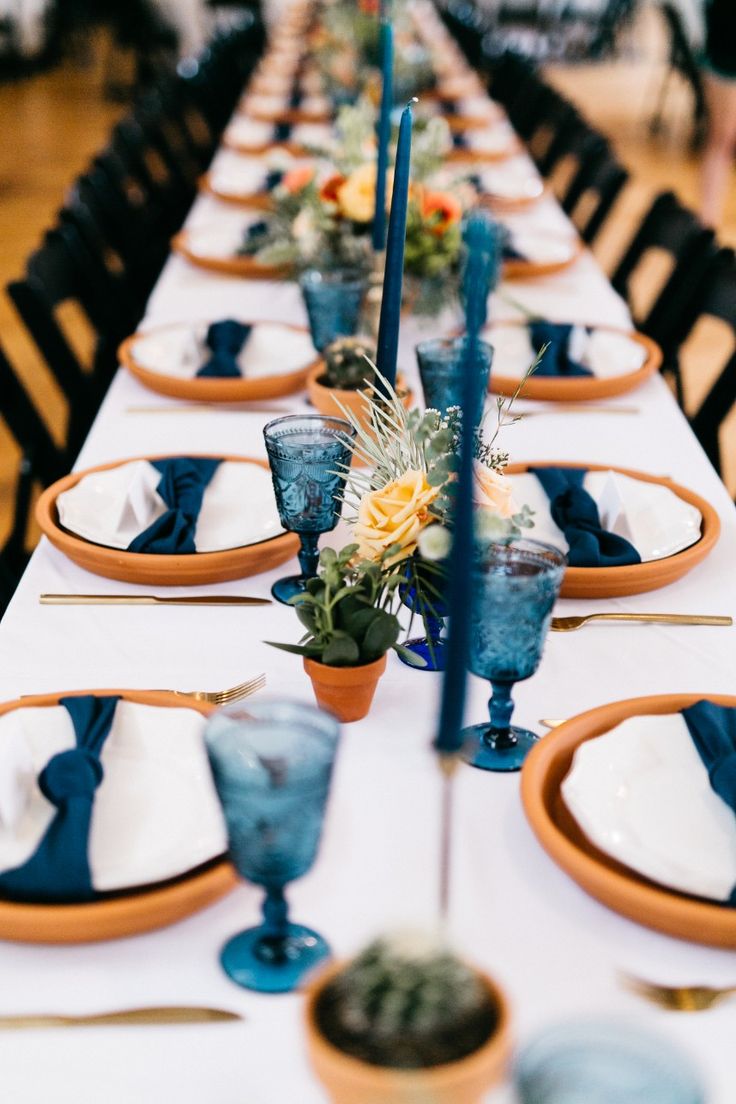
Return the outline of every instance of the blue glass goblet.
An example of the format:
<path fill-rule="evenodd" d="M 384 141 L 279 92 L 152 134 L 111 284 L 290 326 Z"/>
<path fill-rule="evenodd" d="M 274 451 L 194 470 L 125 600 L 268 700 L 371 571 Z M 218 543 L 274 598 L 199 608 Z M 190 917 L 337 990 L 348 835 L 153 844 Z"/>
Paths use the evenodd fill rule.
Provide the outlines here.
<path fill-rule="evenodd" d="M 263 701 L 229 706 L 213 714 L 206 727 L 205 739 L 214 780 L 226 819 L 231 860 L 242 877 L 266 888 L 262 924 L 234 936 L 221 951 L 221 962 L 227 974 L 240 986 L 268 993 L 293 991 L 306 973 L 330 954 L 328 943 L 316 931 L 290 921 L 283 887 L 310 870 L 318 849 L 339 733 L 338 721 L 312 706 L 294 702 Z"/>
<path fill-rule="evenodd" d="M 461 368 L 467 345 L 467 337 L 428 340 L 417 345 L 416 352 L 425 400 L 425 407 L 438 410 L 443 415 L 450 406 L 463 406 L 463 379 Z M 493 348 L 485 342 L 478 342 L 478 358 L 475 367 L 477 390 L 475 409 L 482 411 L 487 390 L 493 355 Z"/>
<path fill-rule="evenodd" d="M 510 692 L 516 682 L 531 677 L 538 668 L 554 605 L 562 582 L 566 560 L 564 554 L 551 546 L 531 540 L 521 540 L 510 544 L 492 544 L 478 550 L 473 568 L 473 598 L 471 614 L 471 642 L 470 669 L 477 675 L 491 681 L 490 721 L 469 727 L 463 733 L 465 760 L 476 767 L 496 771 L 519 770 L 526 755 L 538 738 L 530 731 L 510 724 L 514 706 Z"/>
<path fill-rule="evenodd" d="M 704 1104 L 705 1093 L 688 1061 L 664 1039 L 615 1021 L 602 1020 L 565 1024 L 549 1029 L 527 1046 L 520 1056 L 516 1072 L 516 1082 L 522 1104 Z"/>
<path fill-rule="evenodd" d="M 339 337 L 354 335 L 357 331 L 363 302 L 367 288 L 367 279 L 364 273 L 356 269 L 338 269 L 329 271 L 309 270 L 302 274 L 299 281 L 309 320 L 311 334 L 314 345 L 320 352 Z"/>
<path fill-rule="evenodd" d="M 319 554 L 318 547 L 319 534 L 333 530 L 339 518 L 341 507 L 340 496 L 344 488 L 351 457 L 349 443 L 356 431 L 347 421 L 322 415 L 290 415 L 272 421 L 264 427 L 264 437 L 269 460 L 278 511 L 283 528 L 299 534 L 301 542 L 299 555 L 301 574 L 278 580 L 272 588 L 273 597 L 284 603 L 305 590 L 307 580 L 316 575 Z"/>
<path fill-rule="evenodd" d="M 444 591 L 446 584 L 446 565 L 424 560 L 416 553 L 407 564 L 405 575 L 407 581 L 398 588 L 403 605 L 421 617 L 426 633 L 426 637 L 414 637 L 401 643 L 402 647 L 424 661 L 424 666 L 416 667 L 399 652 L 399 659 L 416 670 L 434 672 L 444 671 L 446 663 L 446 642 L 442 637 L 448 612 Z"/>

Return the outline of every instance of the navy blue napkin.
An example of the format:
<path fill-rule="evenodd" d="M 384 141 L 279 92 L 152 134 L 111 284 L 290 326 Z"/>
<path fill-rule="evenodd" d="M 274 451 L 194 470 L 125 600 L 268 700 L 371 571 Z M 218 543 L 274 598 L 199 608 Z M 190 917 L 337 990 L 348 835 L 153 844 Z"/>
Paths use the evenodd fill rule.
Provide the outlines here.
<path fill-rule="evenodd" d="M 285 123 L 278 123 L 275 128 L 274 138 L 276 143 L 288 141 L 290 137 L 292 128 L 291 124 Z"/>
<path fill-rule="evenodd" d="M 550 501 L 550 510 L 552 518 L 564 534 L 569 545 L 568 562 L 571 567 L 610 567 L 641 563 L 641 557 L 633 545 L 625 539 L 602 528 L 595 500 L 582 488 L 586 470 L 577 468 L 533 468 L 529 471 L 537 477 Z"/>
<path fill-rule="evenodd" d="M 543 320 L 535 320 L 529 323 L 529 332 L 533 349 L 538 354 L 543 346 L 547 346 L 541 361 L 534 373 L 535 377 L 590 377 L 594 374 L 590 370 L 569 356 L 569 344 L 573 329 L 573 325 L 553 323 Z"/>
<path fill-rule="evenodd" d="M 509 236 L 503 246 L 503 256 L 504 260 L 515 260 L 526 261 L 529 259 L 526 256 L 517 250 Z"/>
<path fill-rule="evenodd" d="M 265 185 L 265 190 L 269 192 L 273 191 L 282 181 L 285 174 L 282 170 L 272 170 L 267 173 Z"/>
<path fill-rule="evenodd" d="M 53 755 L 37 778 L 41 791 L 57 810 L 34 854 L 22 865 L 0 875 L 0 892 L 9 898 L 27 901 L 86 901 L 94 898 L 88 855 L 89 834 L 95 793 L 103 778 L 100 754 L 110 731 L 119 697 L 97 697 L 91 696 L 61 698 L 59 704 L 67 709 L 75 729 L 76 747 Z"/>
<path fill-rule="evenodd" d="M 206 337 L 206 345 L 212 350 L 213 356 L 197 371 L 197 377 L 228 378 L 240 378 L 242 374 L 238 365 L 237 358 L 247 341 L 253 326 L 229 319 L 210 324 Z"/>
<path fill-rule="evenodd" d="M 702 761 L 708 772 L 711 788 L 736 812 L 736 710 L 707 701 L 699 701 L 681 712 Z"/>
<path fill-rule="evenodd" d="M 300 83 L 298 81 L 294 86 L 290 95 L 289 105 L 290 109 L 295 110 L 299 109 L 303 98 L 303 94 Z"/>
<path fill-rule="evenodd" d="M 265 244 L 268 237 L 269 227 L 268 223 L 264 220 L 258 220 L 247 227 L 244 234 L 243 242 L 238 251 L 240 255 L 252 256 L 258 252 Z"/>
<path fill-rule="evenodd" d="M 169 509 L 131 542 L 127 550 L 133 552 L 170 555 L 195 553 L 195 530 L 205 490 L 221 461 L 217 459 L 179 457 L 152 462 L 153 466 L 163 475 L 156 489 Z"/>

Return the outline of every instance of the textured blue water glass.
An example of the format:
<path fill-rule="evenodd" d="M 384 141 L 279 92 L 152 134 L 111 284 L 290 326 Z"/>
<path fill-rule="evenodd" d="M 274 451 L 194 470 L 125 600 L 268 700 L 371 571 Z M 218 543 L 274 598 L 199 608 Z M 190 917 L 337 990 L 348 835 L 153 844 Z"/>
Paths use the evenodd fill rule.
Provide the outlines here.
<path fill-rule="evenodd" d="M 517 1064 L 516 1083 L 522 1104 L 705 1104 L 705 1095 L 691 1066 L 669 1043 L 649 1034 L 613 1021 L 590 1021 L 561 1025 L 545 1032 L 524 1049 Z"/>
<path fill-rule="evenodd" d="M 366 275 L 355 269 L 337 269 L 329 271 L 309 270 L 302 274 L 299 281 L 308 316 L 313 344 L 320 352 L 339 337 L 354 335 L 357 331 L 363 302 L 367 288 Z"/>
<path fill-rule="evenodd" d="M 307 973 L 330 954 L 329 946 L 321 935 L 309 928 L 289 920 L 284 887 L 310 870 L 318 849 L 340 728 L 335 718 L 307 704 L 285 701 L 249 702 L 226 707 L 214 714 L 207 724 L 205 739 L 214 781 L 226 817 L 231 861 L 245 879 L 266 888 L 262 924 L 234 936 L 221 951 L 221 962 L 227 974 L 242 987 L 270 993 L 293 991 Z"/>
<path fill-rule="evenodd" d="M 538 737 L 530 731 L 510 724 L 514 706 L 511 695 L 513 684 L 532 676 L 538 668 L 554 605 L 562 582 L 566 560 L 559 550 L 540 542 L 521 540 L 507 545 L 492 544 L 478 551 L 473 568 L 473 603 L 471 613 L 471 644 L 470 667 L 473 673 L 491 682 L 490 721 L 467 728 L 463 733 L 465 760 L 476 767 L 496 771 L 519 770 L 526 755 Z"/>
<path fill-rule="evenodd" d="M 463 382 L 461 367 L 467 344 L 467 337 L 428 340 L 417 345 L 416 352 L 425 400 L 425 406 L 440 411 L 443 415 L 450 406 L 462 406 L 463 396 Z M 475 400 L 475 408 L 482 411 L 487 390 L 493 355 L 493 348 L 485 342 L 479 342 L 476 369 L 478 390 Z"/>
<path fill-rule="evenodd" d="M 432 563 L 428 568 L 426 562 L 415 555 L 407 565 L 405 576 L 408 583 L 400 585 L 399 592 L 403 604 L 421 617 L 426 635 L 422 637 L 414 637 L 402 642 L 402 647 L 424 661 L 424 666 L 416 667 L 399 652 L 400 660 L 417 671 L 441 672 L 445 670 L 447 645 L 443 635 L 448 610 L 444 595 L 446 580 L 445 565 Z"/>
<path fill-rule="evenodd" d="M 333 530 L 340 516 L 341 506 L 340 496 L 344 488 L 351 457 L 349 443 L 356 431 L 347 421 L 322 415 L 292 415 L 277 419 L 267 424 L 263 430 L 280 520 L 284 528 L 299 534 L 301 546 L 298 556 L 301 570 L 299 575 L 278 580 L 272 588 L 272 595 L 282 603 L 305 590 L 307 580 L 316 575 L 319 555 L 318 546 L 319 534 Z"/>

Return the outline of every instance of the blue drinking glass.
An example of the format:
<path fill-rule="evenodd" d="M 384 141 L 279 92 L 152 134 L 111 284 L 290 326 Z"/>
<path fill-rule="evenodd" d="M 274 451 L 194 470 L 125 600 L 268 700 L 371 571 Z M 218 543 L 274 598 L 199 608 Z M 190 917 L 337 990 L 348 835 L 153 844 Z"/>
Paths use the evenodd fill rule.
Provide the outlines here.
<path fill-rule="evenodd" d="M 444 594 L 446 583 L 446 565 L 423 560 L 416 553 L 407 564 L 405 575 L 407 582 L 399 587 L 399 593 L 403 604 L 422 618 L 426 636 L 412 638 L 403 642 L 401 646 L 424 661 L 424 666 L 416 667 L 399 652 L 399 659 L 416 671 L 444 672 L 446 663 L 446 643 L 443 636 L 448 609 Z"/>
<path fill-rule="evenodd" d="M 417 345 L 416 352 L 425 400 L 425 407 L 438 410 L 443 415 L 450 406 L 463 406 L 463 379 L 461 368 L 467 345 L 467 337 L 428 340 Z M 482 411 L 487 390 L 493 355 L 493 348 L 482 340 L 478 345 L 478 356 L 475 367 L 477 388 L 475 400 L 475 409 Z"/>
<path fill-rule="evenodd" d="M 531 540 L 520 540 L 509 544 L 490 544 L 478 550 L 473 567 L 473 600 L 471 612 L 471 636 L 470 667 L 473 673 L 491 682 L 490 721 L 469 727 L 463 733 L 465 760 L 476 767 L 494 771 L 519 770 L 526 755 L 538 738 L 530 731 L 510 724 L 514 706 L 510 692 L 516 682 L 531 677 L 538 668 L 554 605 L 562 582 L 566 560 L 564 554 L 551 546 Z"/>
<path fill-rule="evenodd" d="M 560 1025 L 545 1032 L 525 1048 L 517 1063 L 516 1082 L 521 1104 L 705 1104 L 705 1095 L 696 1075 L 686 1060 L 667 1042 L 649 1033 L 612 1021 L 601 1020 Z"/>
<path fill-rule="evenodd" d="M 329 946 L 321 935 L 309 928 L 290 921 L 283 887 L 310 870 L 318 849 L 340 728 L 335 718 L 307 704 L 285 701 L 249 702 L 226 707 L 213 715 L 206 726 L 205 739 L 214 781 L 227 824 L 231 862 L 244 878 L 266 889 L 262 923 L 233 937 L 221 951 L 221 962 L 227 974 L 240 986 L 262 992 L 288 992 L 297 987 L 304 975 L 330 954 Z"/>
<path fill-rule="evenodd" d="M 308 316 L 312 340 L 315 347 L 321 351 L 339 337 L 356 335 L 363 301 L 367 290 L 367 276 L 357 269 L 336 269 L 329 271 L 309 270 L 302 274 L 299 281 Z"/>
<path fill-rule="evenodd" d="M 355 435 L 355 430 L 347 421 L 322 415 L 290 415 L 271 421 L 263 429 L 280 520 L 285 529 L 298 533 L 302 545 L 298 554 L 301 571 L 299 575 L 278 580 L 272 588 L 273 597 L 284 603 L 305 590 L 307 580 L 316 575 L 319 555 L 318 546 L 319 535 L 334 529 L 340 516 L 341 506 L 340 496 L 344 488 L 351 459 L 350 441 Z"/>

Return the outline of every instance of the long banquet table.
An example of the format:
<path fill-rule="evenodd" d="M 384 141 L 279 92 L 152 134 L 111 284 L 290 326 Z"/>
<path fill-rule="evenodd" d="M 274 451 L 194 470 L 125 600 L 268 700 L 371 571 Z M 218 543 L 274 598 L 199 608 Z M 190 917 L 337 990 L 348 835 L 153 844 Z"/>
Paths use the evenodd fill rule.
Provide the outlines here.
<path fill-rule="evenodd" d="M 70 947 L 0 945 L 0 1012 L 93 1010 L 156 1003 L 200 1003 L 239 1009 L 247 1021 L 235 1025 L 0 1035 L 0 1093 L 9 1104 L 99 1104 L 195 1104 L 317 1104 L 325 1098 L 305 1063 L 300 995 L 268 997 L 237 989 L 218 967 L 218 950 L 227 937 L 258 919 L 261 891 L 245 884 L 216 905 L 166 930 L 105 944 Z M 736 983 L 736 955 L 667 938 L 620 917 L 592 900 L 547 858 L 526 823 L 519 798 L 519 777 L 464 769 L 458 772 L 449 934 L 462 952 L 497 977 L 511 996 L 516 1041 L 565 1018 L 616 1016 L 669 1037 L 693 1057 L 707 1083 L 709 1104 L 733 1104 L 736 1064 L 733 1054 L 734 1003 L 697 1016 L 662 1013 L 621 987 L 619 971 L 671 982 Z M 379 931 L 432 924 L 437 912 L 439 777 L 431 747 L 441 676 L 408 670 L 393 654 L 367 719 L 345 727 L 320 855 L 312 871 L 289 891 L 294 916 L 322 930 L 339 956 L 348 955 Z M 265 670 L 270 692 L 310 702 L 312 691 L 298 659 L 268 647 L 263 641 L 297 639 L 295 615 L 279 604 L 256 609 L 221 608 L 39 607 L 41 591 L 124 593 L 138 588 L 88 575 L 43 541 L 37 550 L 0 627 L 0 696 L 4 701 L 24 693 L 101 687 L 225 687 Z M 553 414 L 526 419 L 504 432 L 513 460 L 588 460 L 668 475 L 706 497 L 720 513 L 724 532 L 713 554 L 681 582 L 646 596 L 595 603 L 596 609 L 736 614 L 736 511 L 660 377 L 610 406 L 636 404 L 638 414 Z M 615 625 L 549 637 L 539 674 L 516 687 L 517 719 L 535 728 L 540 717 L 566 717 L 611 700 L 661 692 L 729 692 L 736 667 L 734 630 Z M 261 425 L 275 414 L 256 410 L 171 411 L 172 401 L 153 395 L 120 370 L 77 462 L 79 467 L 142 454 L 222 452 L 264 457 Z M 305 322 L 296 284 L 246 282 L 206 273 L 171 255 L 148 305 L 145 327 L 194 318 L 243 317 Z M 589 253 L 562 275 L 501 288 L 490 311 L 498 319 L 515 316 L 505 292 L 538 313 L 596 323 L 627 324 L 628 313 Z M 404 324 L 399 363 L 416 386 L 413 344 L 443 321 Z M 266 595 L 281 570 L 193 591 Z M 241 217 L 204 195 L 196 200 L 188 225 Z M 466 716 L 486 716 L 488 687 L 472 677 Z M 564 220 L 551 198 L 530 217 Z M 302 397 L 269 404 L 285 412 L 306 409 Z M 584 601 L 560 601 L 559 614 L 588 612 Z M 508 1085 L 488 1098 L 497 1104 L 513 1099 Z M 160 407 L 160 413 L 130 413 L 139 405 Z M 346 534 L 338 528 L 332 543 L 343 544 Z"/>

